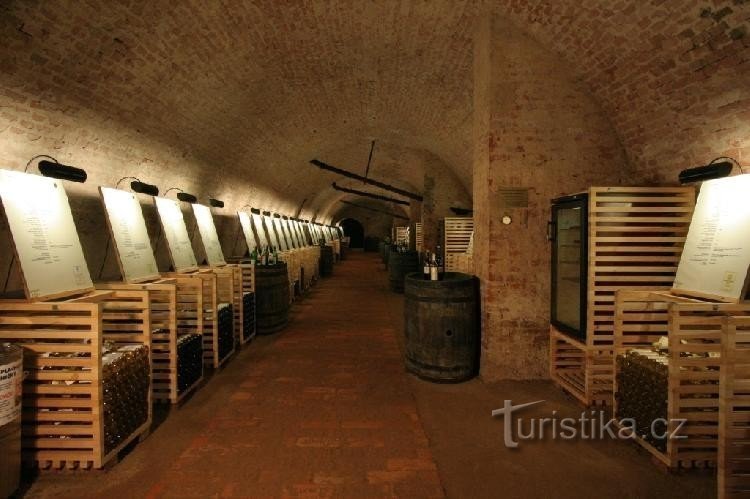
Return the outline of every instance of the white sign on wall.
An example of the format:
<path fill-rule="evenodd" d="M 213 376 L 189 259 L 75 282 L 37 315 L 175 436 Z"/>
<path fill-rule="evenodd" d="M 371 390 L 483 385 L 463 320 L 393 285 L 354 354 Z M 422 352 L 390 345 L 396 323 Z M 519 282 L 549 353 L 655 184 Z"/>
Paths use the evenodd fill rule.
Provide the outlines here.
<path fill-rule="evenodd" d="M 263 247 L 268 246 L 271 244 L 266 234 L 263 224 L 262 216 L 258 214 L 253 213 L 251 217 L 255 231 L 261 246 Z"/>
<path fill-rule="evenodd" d="M 135 194 L 127 191 L 104 187 L 100 187 L 100 192 L 104 206 L 108 224 L 118 257 L 118 261 L 123 278 L 127 282 L 135 282 L 159 277 L 158 269 L 151 245 L 141 207 Z"/>
<path fill-rule="evenodd" d="M 220 243 L 211 211 L 209 207 L 199 204 L 193 204 L 193 210 L 197 223 L 199 233 L 206 255 L 207 261 L 210 266 L 224 266 L 226 263 Z"/>
<path fill-rule="evenodd" d="M 273 221 L 279 243 L 279 249 L 282 251 L 287 251 L 289 248 L 287 240 L 283 230 L 282 223 L 282 219 L 279 217 L 273 217 Z"/>
<path fill-rule="evenodd" d="M 18 258 L 27 299 L 38 299 L 93 290 L 93 285 L 74 223 L 67 196 L 60 180 L 14 171 L 0 170 L 0 194 Z"/>
<path fill-rule="evenodd" d="M 251 224 L 251 220 L 249 215 L 243 211 L 238 211 L 238 214 L 242 231 L 247 245 L 248 251 L 250 254 L 256 247 L 256 243 L 255 238 Z"/>
<path fill-rule="evenodd" d="M 162 227 L 164 237 L 166 241 L 173 267 L 176 272 L 181 272 L 197 270 L 197 262 L 193 251 L 192 246 L 184 220 L 183 214 L 177 201 L 160 197 L 155 197 L 154 200 Z"/>
<path fill-rule="evenodd" d="M 701 188 L 673 286 L 672 293 L 735 302 L 743 299 L 747 288 L 748 268 L 750 264 L 750 174 L 705 181 Z"/>

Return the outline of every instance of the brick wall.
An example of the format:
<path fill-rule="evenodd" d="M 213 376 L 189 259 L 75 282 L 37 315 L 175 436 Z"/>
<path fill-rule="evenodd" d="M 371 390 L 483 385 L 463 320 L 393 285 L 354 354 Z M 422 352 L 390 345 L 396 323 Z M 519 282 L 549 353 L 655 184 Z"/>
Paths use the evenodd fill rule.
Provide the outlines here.
<path fill-rule="evenodd" d="M 475 51 L 474 133 L 476 142 L 474 171 L 475 263 L 481 280 L 483 332 L 482 375 L 486 378 L 530 379 L 546 377 L 548 361 L 550 246 L 546 239 L 546 223 L 549 219 L 551 198 L 580 191 L 591 185 L 618 184 L 627 179 L 628 167 L 616 133 L 588 89 L 559 58 L 507 22 L 496 16 L 479 27 Z M 507 187 L 529 188 L 529 207 L 508 209 L 502 203 L 497 190 Z M 514 221 L 504 226 L 499 220 L 507 213 Z"/>

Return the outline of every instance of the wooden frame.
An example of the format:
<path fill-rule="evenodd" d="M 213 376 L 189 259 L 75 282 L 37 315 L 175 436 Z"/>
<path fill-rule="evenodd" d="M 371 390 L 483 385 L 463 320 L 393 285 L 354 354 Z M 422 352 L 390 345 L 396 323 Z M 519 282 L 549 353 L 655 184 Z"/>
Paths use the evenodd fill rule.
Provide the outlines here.
<path fill-rule="evenodd" d="M 444 248 L 445 270 L 449 272 L 463 272 L 460 266 L 466 262 L 460 262 L 460 258 L 469 253 L 474 227 L 474 222 L 472 218 L 468 217 L 446 217 L 444 220 Z"/>
<path fill-rule="evenodd" d="M 115 460 L 119 451 L 135 439 L 146 437 L 152 419 L 150 376 L 149 383 L 146 421 L 131 434 L 123 438 L 114 449 L 105 452 L 104 429 L 102 343 L 106 340 L 122 344 L 144 345 L 150 349 L 150 330 L 151 326 L 149 296 L 146 291 L 100 291 L 48 302 L 0 300 L 0 340 L 15 343 L 24 348 L 24 367 L 25 371 L 22 425 L 22 456 L 25 463 L 41 468 L 98 469 Z M 51 353 L 79 354 L 73 357 L 48 356 Z"/>
<path fill-rule="evenodd" d="M 550 374 L 553 381 L 586 405 L 612 405 L 614 369 L 613 355 L 615 312 L 615 293 L 619 290 L 668 290 L 672 285 L 691 218 L 695 200 L 695 190 L 691 187 L 593 187 L 589 189 L 588 214 L 588 245 L 586 342 L 568 336 L 551 326 Z M 570 349 L 576 349 L 582 361 L 580 373 L 571 367 L 570 362 L 573 353 Z"/>
<path fill-rule="evenodd" d="M 220 367 L 229 359 L 236 349 L 234 325 L 232 332 L 232 347 L 226 355 L 221 357 L 219 351 L 219 337 L 218 308 L 220 303 L 234 304 L 234 285 L 235 279 L 234 270 L 228 267 L 222 267 L 213 269 L 202 269 L 193 273 L 166 273 L 162 275 L 167 278 L 197 278 L 201 280 L 202 286 L 202 305 L 203 313 L 200 321 L 195 321 L 196 331 L 199 322 L 202 324 L 201 333 L 203 337 L 204 365 L 216 369 Z M 191 320 L 186 320 L 183 324 L 187 327 L 192 325 Z"/>
<path fill-rule="evenodd" d="M 239 307 L 235 306 L 235 319 L 237 327 L 237 339 L 239 343 L 244 345 L 254 338 L 256 333 L 255 326 L 255 267 L 253 263 L 247 262 L 240 262 L 229 265 L 234 269 L 234 285 L 235 295 L 238 299 Z M 245 296 L 251 293 L 253 304 L 252 309 L 248 310 L 245 306 Z M 251 327 L 247 333 L 247 335 L 245 330 L 249 320 Z"/>
<path fill-rule="evenodd" d="M 169 279 L 161 279 L 139 284 L 117 283 L 97 284 L 98 289 L 109 290 L 146 290 L 150 296 L 153 398 L 155 402 L 165 402 L 177 404 L 198 387 L 203 379 L 203 375 L 190 386 L 180 391 L 178 385 L 178 355 L 177 340 L 181 334 L 194 334 L 203 335 L 203 303 L 202 280 L 195 277 L 181 277 Z"/>
<path fill-rule="evenodd" d="M 719 421 L 718 499 L 726 499 L 750 496 L 750 316 L 727 317 L 722 340 L 722 357 L 720 381 Z"/>
<path fill-rule="evenodd" d="M 662 336 L 667 336 L 669 341 L 668 392 L 668 416 L 670 433 L 678 428 L 676 421 L 683 419 L 687 422 L 680 432 L 688 438 L 668 440 L 666 450 L 662 452 L 643 440 L 638 440 L 655 458 L 669 468 L 685 468 L 713 466 L 718 461 L 719 381 L 721 364 L 722 334 L 727 317 L 735 315 L 750 315 L 750 302 L 735 304 L 710 302 L 703 300 L 677 296 L 665 291 L 618 291 L 615 309 L 615 332 L 614 351 L 615 357 L 635 348 L 648 348 Z M 615 417 L 620 417 L 616 402 L 614 408 Z M 613 387 L 616 394 L 618 388 L 615 376 Z M 687 354 L 704 354 L 700 357 L 687 356 Z"/>

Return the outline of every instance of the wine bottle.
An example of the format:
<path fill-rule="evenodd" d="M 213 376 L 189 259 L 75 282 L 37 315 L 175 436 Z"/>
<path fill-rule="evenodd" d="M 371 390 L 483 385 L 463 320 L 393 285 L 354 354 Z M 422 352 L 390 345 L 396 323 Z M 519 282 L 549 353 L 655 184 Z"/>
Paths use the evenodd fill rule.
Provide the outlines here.
<path fill-rule="evenodd" d="M 430 253 L 428 250 L 423 257 L 424 258 L 423 265 L 423 279 L 426 280 L 430 280 Z"/>
<path fill-rule="evenodd" d="M 439 276 L 438 275 L 438 268 L 435 254 L 433 254 L 431 259 L 430 262 L 430 280 L 435 281 L 437 281 Z"/>

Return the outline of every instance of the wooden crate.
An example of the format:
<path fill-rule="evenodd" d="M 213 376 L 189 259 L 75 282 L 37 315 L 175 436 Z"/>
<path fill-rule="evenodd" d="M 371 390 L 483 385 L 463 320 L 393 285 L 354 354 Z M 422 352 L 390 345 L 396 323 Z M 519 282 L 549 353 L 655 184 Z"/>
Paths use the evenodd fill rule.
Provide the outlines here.
<path fill-rule="evenodd" d="M 550 343 L 550 376 L 553 381 L 582 403 L 588 406 L 600 406 L 610 404 L 612 384 L 611 377 L 612 354 L 611 349 L 594 349 L 551 326 Z"/>
<path fill-rule="evenodd" d="M 150 347 L 150 313 L 148 292 L 124 290 L 94 292 L 72 298 L 36 302 L 0 300 L 0 340 L 14 343 L 24 347 L 24 368 L 25 372 L 22 423 L 22 458 L 26 464 L 46 469 L 80 469 L 101 468 L 116 459 L 119 451 L 136 439 L 146 436 L 151 424 L 151 405 L 149 399 L 147 420 L 130 435 L 126 436 L 117 447 L 105 453 L 104 428 L 102 344 L 105 339 L 122 344 L 141 344 Z M 54 353 L 79 354 L 75 357 L 47 356 Z"/>
<path fill-rule="evenodd" d="M 234 288 L 236 297 L 239 299 L 239 307 L 235 307 L 235 312 L 236 330 L 238 331 L 237 338 L 240 344 L 245 344 L 251 340 L 255 335 L 255 310 L 252 311 L 253 319 L 249 334 L 245 334 L 245 321 L 246 311 L 244 305 L 244 296 L 248 293 L 255 295 L 255 266 L 250 262 L 240 262 L 231 265 L 235 271 Z"/>
<path fill-rule="evenodd" d="M 219 352 L 219 337 L 218 308 L 221 303 L 227 303 L 232 304 L 234 299 L 234 271 L 228 267 L 213 269 L 204 269 L 191 273 L 165 273 L 163 277 L 172 278 L 186 278 L 190 277 L 200 279 L 202 283 L 202 301 L 203 313 L 199 320 L 187 310 L 182 310 L 183 314 L 182 318 L 178 315 L 178 323 L 187 328 L 194 326 L 197 332 L 199 322 L 203 339 L 204 365 L 216 369 L 220 367 L 229 359 L 236 349 L 234 344 L 229 352 L 222 357 Z M 187 303 L 193 304 L 196 297 L 186 297 Z"/>
<path fill-rule="evenodd" d="M 303 291 L 311 287 L 319 278 L 319 269 L 320 247 L 316 246 L 310 246 L 302 249 L 301 263 L 304 275 Z"/>
<path fill-rule="evenodd" d="M 593 187 L 589 189 L 588 210 L 588 247 L 586 340 L 585 345 L 584 390 L 573 392 L 569 385 L 559 384 L 586 405 L 612 405 L 614 369 L 613 354 L 615 311 L 615 293 L 619 290 L 667 290 L 672 286 L 695 204 L 695 191 L 693 187 Z M 555 369 L 554 359 L 551 359 L 551 372 Z M 553 380 L 558 381 L 562 376 L 553 375 Z M 581 343 L 573 338 L 573 343 Z"/>
<path fill-rule="evenodd" d="M 279 253 L 279 260 L 287 264 L 287 269 L 290 291 L 289 295 L 290 303 L 295 299 L 295 289 L 300 280 L 301 268 L 300 255 L 298 250 L 288 250 Z"/>
<path fill-rule="evenodd" d="M 153 398 L 155 402 L 165 402 L 177 404 L 199 385 L 202 377 L 185 390 L 179 390 L 177 377 L 178 369 L 177 341 L 179 334 L 190 333 L 202 335 L 202 280 L 195 277 L 182 277 L 184 278 L 162 279 L 137 284 L 119 283 L 105 283 L 96 285 L 99 289 L 112 290 L 138 290 L 147 291 L 150 296 L 151 334 L 151 350 Z"/>
<path fill-rule="evenodd" d="M 456 253 L 451 255 L 453 263 L 451 265 L 455 272 L 459 272 L 472 275 L 474 274 L 473 255 L 469 253 L 461 254 Z M 448 266 L 446 262 L 446 270 Z"/>
<path fill-rule="evenodd" d="M 750 302 L 735 304 L 721 303 L 676 296 L 664 291 L 618 291 L 615 308 L 614 354 L 618 356 L 634 348 L 648 348 L 661 337 L 667 335 L 669 343 L 668 415 L 670 432 L 677 429 L 677 421 L 683 419 L 687 421 L 680 433 L 688 437 L 684 439 L 670 439 L 664 452 L 641 440 L 641 444 L 658 460 L 670 468 L 684 468 L 714 466 L 717 462 L 719 407 L 719 379 L 720 375 L 722 330 L 727 318 L 734 315 L 750 315 Z M 703 357 L 687 357 L 694 353 L 707 355 Z M 615 397 L 614 414 L 619 416 Z M 617 392 L 616 376 L 613 389 Z"/>
<path fill-rule="evenodd" d="M 472 218 L 462 217 L 446 217 L 444 220 L 444 254 L 446 271 L 453 272 L 460 272 L 457 255 L 465 255 L 468 251 L 474 229 L 474 222 Z"/>
<path fill-rule="evenodd" d="M 424 241 L 423 224 L 418 222 L 414 224 L 415 228 L 415 250 L 421 254 L 424 250 Z"/>
<path fill-rule="evenodd" d="M 723 499 L 750 497 L 750 316 L 727 317 L 722 340 L 722 358 L 720 382 L 719 422 L 718 498 Z"/>

